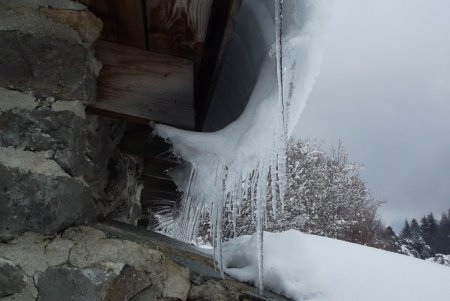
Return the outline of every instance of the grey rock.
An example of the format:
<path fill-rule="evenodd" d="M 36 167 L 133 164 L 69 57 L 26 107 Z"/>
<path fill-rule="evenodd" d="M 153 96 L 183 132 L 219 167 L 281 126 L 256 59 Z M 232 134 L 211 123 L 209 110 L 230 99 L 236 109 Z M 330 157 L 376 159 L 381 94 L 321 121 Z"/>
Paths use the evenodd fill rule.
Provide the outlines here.
<path fill-rule="evenodd" d="M 31 91 L 34 95 L 42 97 L 51 96 L 64 100 L 79 100 L 92 103 L 96 98 L 96 70 L 91 64 L 91 55 L 83 45 L 47 36 L 39 36 L 17 31 L 0 31 L 0 74 L 0 87 L 11 87 L 26 92 Z"/>
<path fill-rule="evenodd" d="M 82 40 L 78 32 L 67 25 L 54 22 L 42 13 L 46 11 L 46 7 L 37 7 L 28 4 L 35 0 L 30 0 L 22 5 L 19 1 L 10 2 L 5 4 L 3 0 L 0 3 L 0 18 L 3 22 L 0 22 L 0 31 L 5 31 L 27 33 L 36 36 L 44 36 L 71 42 L 78 44 L 82 44 Z"/>
<path fill-rule="evenodd" d="M 48 267 L 48 262 L 45 250 L 47 244 L 45 240 L 49 238 L 43 235 L 30 232 L 26 233 L 5 243 L 0 243 L 0 257 L 4 258 L 20 266 L 21 268 L 28 277 L 32 277 L 39 272 L 45 271 Z"/>
<path fill-rule="evenodd" d="M 86 168 L 83 176 L 85 180 L 91 187 L 93 196 L 96 200 L 106 198 L 105 191 L 109 181 L 111 167 L 109 163 L 115 152 L 115 150 L 121 139 L 127 126 L 126 122 L 94 115 L 87 115 L 86 121 L 87 135 L 87 143 L 85 149 Z M 101 212 L 106 216 L 108 213 Z"/>
<path fill-rule="evenodd" d="M 166 273 L 166 277 L 164 280 L 164 288 L 162 294 L 163 297 L 168 298 L 172 298 L 176 300 L 186 300 L 190 290 L 191 286 L 190 279 L 189 280 L 190 272 L 189 268 L 181 266 L 177 264 L 170 260 L 167 260 L 165 264 Z"/>
<path fill-rule="evenodd" d="M 109 182 L 104 191 L 105 192 L 104 199 L 97 199 L 97 204 L 98 210 L 101 210 L 105 217 L 109 220 L 116 220 L 137 226 L 137 222 L 141 215 L 141 204 L 140 199 L 143 186 L 141 179 L 143 168 L 143 158 L 125 153 L 116 150 L 114 155 L 109 162 L 110 170 Z"/>
<path fill-rule="evenodd" d="M 115 278 L 106 295 L 106 300 L 111 301 L 116 301 L 129 300 L 143 290 L 152 285 L 151 281 L 145 272 L 141 270 L 136 270 L 126 264 L 119 276 Z"/>
<path fill-rule="evenodd" d="M 22 276 L 19 288 L 14 289 L 14 293 L 4 299 L 9 301 L 16 300 L 23 301 L 86 300 L 113 301 L 117 300 L 132 301 L 168 301 L 193 300 L 197 301 L 216 300 L 272 300 L 287 301 L 285 297 L 266 291 L 263 296 L 257 294 L 257 289 L 248 284 L 239 282 L 228 278 L 224 279 L 208 278 L 209 273 L 203 276 L 205 280 L 200 284 L 193 283 L 191 269 L 193 263 L 200 263 L 205 268 L 214 269 L 211 258 L 188 245 L 161 235 L 116 222 L 109 222 L 90 226 L 70 227 L 60 236 L 45 236 L 28 232 L 6 243 L 0 243 L 0 258 L 5 258 L 10 265 L 21 267 L 17 272 Z M 179 264 L 173 260 L 175 255 L 178 259 Z M 190 260 L 182 260 L 183 256 Z"/>
<path fill-rule="evenodd" d="M 45 106 L 35 110 L 16 110 L 0 111 L 0 122 L 2 129 L 0 132 L 0 146 L 5 147 L 10 147 L 21 148 L 33 151 L 52 151 L 50 155 L 66 172 L 73 176 L 81 176 L 85 169 L 85 162 L 84 147 L 86 143 L 86 131 L 85 120 L 72 112 L 67 110 L 54 112 L 51 108 Z"/>
<path fill-rule="evenodd" d="M 12 262 L 4 259 L 0 258 L 0 298 L 11 295 L 16 293 L 20 293 L 26 285 L 24 279 L 24 275 L 23 271 Z"/>
<path fill-rule="evenodd" d="M 105 270 L 96 268 L 78 269 L 66 266 L 60 267 L 51 267 L 37 277 L 37 287 L 39 294 L 38 301 L 59 301 L 63 300 L 72 301 L 77 301 L 81 300 L 86 301 L 91 301 L 104 300 L 106 291 L 116 275 L 112 274 Z"/>
<path fill-rule="evenodd" d="M 206 282 L 202 285 L 196 286 L 192 286 L 192 287 L 189 293 L 188 300 L 197 301 L 215 300 L 216 301 L 226 301 L 231 299 L 233 293 L 232 291 L 228 292 L 226 288 L 219 281 L 211 280 Z M 233 298 L 236 300 L 238 298 Z"/>
<path fill-rule="evenodd" d="M 82 181 L 69 177 L 55 167 L 53 169 L 42 168 L 55 161 L 42 160 L 42 156 L 37 156 L 30 152 L 12 150 L 12 151 L 0 153 L 0 177 L 1 181 L 0 186 L 0 240 L 6 240 L 26 231 L 32 231 L 44 234 L 52 234 L 73 225 L 95 221 L 94 204 L 88 188 Z M 14 162 L 21 163 L 20 157 L 26 160 L 28 155 L 34 158 L 27 160 L 37 165 L 34 166 L 12 166 Z"/>
<path fill-rule="evenodd" d="M 138 220 L 141 216 L 141 211 L 140 194 L 143 187 L 141 177 L 143 169 L 143 158 L 125 153 L 120 152 L 117 147 L 127 127 L 127 122 L 109 118 L 92 115 L 87 115 L 85 127 L 86 129 L 86 143 L 84 149 L 84 157 L 85 163 L 83 171 L 83 177 L 86 182 L 91 188 L 91 192 L 96 203 L 96 213 L 99 218 L 117 220 L 131 224 L 136 225 Z"/>
<path fill-rule="evenodd" d="M 26 6 L 32 8 L 38 9 L 44 7 L 51 7 L 60 9 L 81 10 L 87 9 L 83 5 L 77 2 L 72 1 L 68 0 L 2 0 L 2 4 L 6 7 L 15 7 Z"/>
<path fill-rule="evenodd" d="M 91 45 L 100 35 L 102 28 L 102 21 L 94 16 L 95 15 L 88 11 L 80 11 L 64 9 L 57 9 L 53 7 L 49 7 L 48 9 L 40 9 L 39 12 L 43 14 L 49 18 L 54 22 L 64 25 L 68 26 L 77 32 L 82 40 L 82 41 L 87 43 Z"/>
<path fill-rule="evenodd" d="M 143 290 L 130 299 L 130 301 L 158 301 L 166 299 L 162 297 L 162 292 L 160 288 L 153 286 L 151 286 Z"/>
<path fill-rule="evenodd" d="M 78 101 L 57 101 L 52 97 L 40 100 L 20 92 L 0 88 L 0 147 L 11 147 L 24 149 L 36 152 L 46 151 L 48 159 L 52 159 L 58 163 L 65 172 L 74 177 L 82 176 L 90 188 L 93 198 L 97 201 L 96 214 L 105 218 L 112 218 L 135 224 L 140 216 L 140 191 L 142 186 L 139 180 L 142 170 L 142 159 L 115 151 L 128 123 L 112 119 L 90 115 L 85 116 L 83 105 Z"/>

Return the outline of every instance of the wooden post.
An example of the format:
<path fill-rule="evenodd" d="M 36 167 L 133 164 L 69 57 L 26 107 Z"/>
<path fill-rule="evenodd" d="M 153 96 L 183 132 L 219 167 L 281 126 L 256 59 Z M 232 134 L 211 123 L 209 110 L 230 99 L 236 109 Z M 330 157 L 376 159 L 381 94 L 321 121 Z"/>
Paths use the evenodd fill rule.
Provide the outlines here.
<path fill-rule="evenodd" d="M 204 123 L 213 94 L 216 82 L 221 69 L 227 44 L 233 30 L 235 19 L 241 4 L 241 0 L 214 0 L 212 5 L 207 34 L 200 64 L 197 71 L 194 75 L 194 81 L 195 85 L 194 90 L 195 94 L 196 130 L 201 131 Z"/>

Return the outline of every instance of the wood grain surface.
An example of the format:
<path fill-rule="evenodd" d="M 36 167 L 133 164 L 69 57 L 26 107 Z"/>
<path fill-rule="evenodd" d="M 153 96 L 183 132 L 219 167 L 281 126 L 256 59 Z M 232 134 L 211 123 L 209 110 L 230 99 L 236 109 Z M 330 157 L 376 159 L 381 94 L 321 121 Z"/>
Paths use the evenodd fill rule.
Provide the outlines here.
<path fill-rule="evenodd" d="M 181 58 L 151 52 L 100 40 L 95 43 L 96 56 L 104 63 L 98 79 L 98 91 L 97 102 L 89 106 L 97 111 L 101 110 L 135 118 L 162 123 L 187 129 L 194 129 L 193 84 L 193 65 L 191 61 Z"/>

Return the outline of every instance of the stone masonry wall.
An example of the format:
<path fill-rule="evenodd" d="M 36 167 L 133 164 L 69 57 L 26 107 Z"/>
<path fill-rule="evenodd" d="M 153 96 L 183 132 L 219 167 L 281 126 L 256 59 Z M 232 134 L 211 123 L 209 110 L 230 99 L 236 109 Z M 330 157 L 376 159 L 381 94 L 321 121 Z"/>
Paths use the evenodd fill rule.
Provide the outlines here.
<path fill-rule="evenodd" d="M 122 182 L 129 178 L 130 169 L 136 179 L 139 175 L 141 163 L 137 157 L 130 165 L 114 171 L 115 178 L 110 178 L 110 159 L 118 161 L 129 159 L 125 154 L 117 153 L 116 148 L 126 127 L 126 123 L 95 116 L 85 116 L 85 105 L 96 100 L 96 81 L 101 65 L 94 55 L 92 44 L 98 37 L 103 24 L 82 5 L 68 0 L 1 0 L 0 5 L 0 186 L 0 241 L 11 239 L 28 230 L 44 234 L 51 234 L 61 231 L 71 225 L 88 223 L 111 215 L 125 222 L 136 223 L 140 213 L 140 204 L 134 201 L 139 198 L 139 183 L 135 181 L 131 204 L 127 203 L 129 196 L 114 195 L 110 187 L 122 187 L 128 191 L 133 191 Z"/>
<path fill-rule="evenodd" d="M 288 300 L 280 296 L 269 292 L 258 298 L 255 287 L 229 279 L 222 279 L 219 273 L 213 268 L 211 259 L 192 247 L 154 233 L 140 232 L 135 228 L 116 223 L 92 225 L 92 227 L 82 226 L 67 229 L 61 235 L 47 236 L 31 233 L 27 233 L 7 243 L 0 243 L 0 300 L 5 301 L 60 301 L 64 300 L 97 301 L 160 301 L 190 300 L 194 301 L 261 300 Z"/>
<path fill-rule="evenodd" d="M 101 65 L 95 58 L 92 45 L 101 32 L 101 22 L 82 5 L 68 0 L 0 0 L 0 301 L 60 301 L 64 300 L 85 301 L 108 301 L 243 300 L 287 300 L 269 292 L 265 297 L 255 296 L 255 287 L 222 277 L 213 267 L 212 260 L 192 247 L 130 225 L 136 223 L 141 214 L 140 202 L 142 158 L 120 152 L 117 148 L 126 127 L 126 123 L 102 117 L 85 115 L 85 106 L 96 100 L 96 81 Z M 118 220 L 128 224 L 111 223 L 95 224 L 96 220 Z"/>

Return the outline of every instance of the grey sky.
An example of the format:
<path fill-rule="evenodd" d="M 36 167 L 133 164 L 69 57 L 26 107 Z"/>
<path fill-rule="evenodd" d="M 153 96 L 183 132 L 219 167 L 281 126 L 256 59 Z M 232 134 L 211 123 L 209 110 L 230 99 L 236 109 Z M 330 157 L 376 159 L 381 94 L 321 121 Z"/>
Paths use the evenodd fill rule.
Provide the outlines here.
<path fill-rule="evenodd" d="M 450 208 L 450 0 L 335 0 L 334 15 L 320 75 L 295 132 L 297 136 L 324 140 L 329 146 L 340 138 L 351 159 L 365 165 L 363 176 L 375 197 L 388 202 L 379 210 L 385 222 L 395 225 L 407 218 L 418 217 L 431 211 L 440 216 L 441 212 Z"/>

